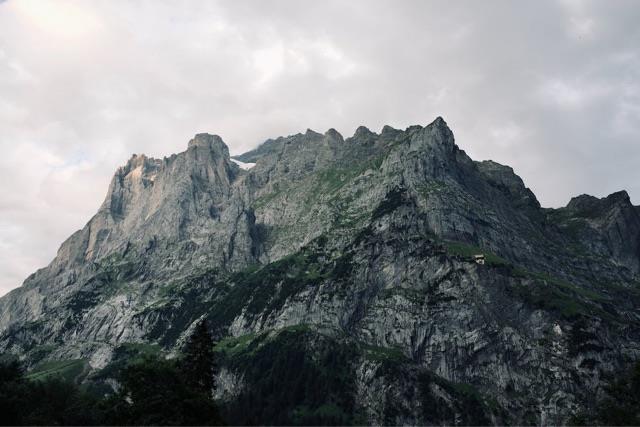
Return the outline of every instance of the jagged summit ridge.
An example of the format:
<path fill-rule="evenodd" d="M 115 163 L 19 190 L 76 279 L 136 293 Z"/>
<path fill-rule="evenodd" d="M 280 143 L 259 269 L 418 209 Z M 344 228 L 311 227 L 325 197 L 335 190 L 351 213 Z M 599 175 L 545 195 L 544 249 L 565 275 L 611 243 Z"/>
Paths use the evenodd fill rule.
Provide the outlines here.
<path fill-rule="evenodd" d="M 604 206 L 611 206 L 619 204 L 624 205 L 630 205 L 631 203 L 630 197 L 626 190 L 620 190 L 600 199 L 590 195 L 584 194 L 575 197 L 571 199 L 567 206 L 568 209 L 581 210 L 587 210 Z"/>
<path fill-rule="evenodd" d="M 233 156 L 233 158 L 243 162 L 255 163 L 258 158 L 264 155 L 272 153 L 277 150 L 283 145 L 291 142 L 292 140 L 297 139 L 304 135 L 309 140 L 316 140 L 323 137 L 330 138 L 340 142 L 354 142 L 365 143 L 369 140 L 381 136 L 388 139 L 392 139 L 399 135 L 416 132 L 426 128 L 419 125 L 414 125 L 409 127 L 404 131 L 396 129 L 388 125 L 384 125 L 381 131 L 380 135 L 370 130 L 364 126 L 359 126 L 351 137 L 345 139 L 338 131 L 333 128 L 328 129 L 323 135 L 308 128 L 304 134 L 299 134 L 267 140 L 255 149 L 237 156 Z M 437 127 L 452 134 L 443 118 L 439 117 L 426 127 L 430 128 Z"/>

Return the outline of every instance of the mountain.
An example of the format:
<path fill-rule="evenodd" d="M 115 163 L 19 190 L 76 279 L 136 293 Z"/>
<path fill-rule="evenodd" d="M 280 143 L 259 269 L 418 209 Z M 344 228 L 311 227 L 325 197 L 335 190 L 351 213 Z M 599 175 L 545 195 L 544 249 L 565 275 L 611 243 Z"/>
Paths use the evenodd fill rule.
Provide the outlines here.
<path fill-rule="evenodd" d="M 227 420 L 232 424 L 255 423 L 295 424 L 317 420 L 340 424 L 561 424 L 593 404 L 608 376 L 640 358 L 640 211 L 623 191 L 601 199 L 585 195 L 574 198 L 564 209 L 545 209 L 510 167 L 490 161 L 474 162 L 455 143 L 453 134 L 441 117 L 431 124 L 398 130 L 385 125 L 380 134 L 361 127 L 347 140 L 332 129 L 323 134 L 312 131 L 270 141 L 234 159 L 256 165 L 246 171 L 235 164 L 220 136 L 198 133 L 183 152 L 161 160 L 135 155 L 113 177 L 104 203 L 87 225 L 64 242 L 51 264 L 28 277 L 23 285 L 0 299 L 0 352 L 19 355 L 34 372 L 58 372 L 86 383 L 115 387 L 113 371 L 128 360 L 150 352 L 175 356 L 198 321 L 207 318 L 218 341 L 218 397 L 225 402 Z"/>

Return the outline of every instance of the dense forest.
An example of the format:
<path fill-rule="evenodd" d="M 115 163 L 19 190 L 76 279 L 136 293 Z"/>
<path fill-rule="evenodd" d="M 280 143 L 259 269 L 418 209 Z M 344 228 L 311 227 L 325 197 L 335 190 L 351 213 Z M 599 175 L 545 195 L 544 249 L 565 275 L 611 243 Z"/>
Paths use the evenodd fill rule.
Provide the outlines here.
<path fill-rule="evenodd" d="M 325 417 L 320 414 L 302 417 L 288 410 L 298 404 L 298 399 L 308 400 L 303 394 L 311 396 L 311 402 L 321 403 L 323 396 L 348 397 L 348 385 L 329 377 L 320 384 L 317 379 L 301 377 L 294 381 L 296 387 L 288 387 L 286 383 L 292 381 L 291 375 L 305 370 L 292 369 L 292 360 L 304 360 L 303 355 L 292 354 L 284 365 L 282 359 L 266 358 L 265 361 L 277 366 L 255 365 L 255 378 L 265 377 L 265 381 L 251 381 L 257 390 L 249 390 L 237 401 L 221 404 L 214 401 L 216 364 L 213 341 L 206 322 L 200 322 L 184 347 L 181 357 L 171 360 L 148 355 L 122 367 L 116 375 L 118 382 L 117 392 L 105 394 L 84 385 L 60 378 L 50 377 L 35 380 L 28 378 L 20 363 L 14 360 L 0 362 L 0 424 L 5 425 L 224 425 L 227 417 L 231 417 L 231 423 L 258 424 L 351 424 L 362 419 L 357 417 Z M 640 425 L 640 363 L 636 363 L 631 369 L 610 380 L 604 396 L 594 408 L 573 418 L 571 423 L 577 425 Z M 274 375 L 261 376 L 259 371 L 267 372 L 277 368 L 282 384 L 273 384 Z M 332 369 L 339 369 L 341 358 L 340 351 L 336 351 Z M 356 408 L 352 402 L 346 407 Z"/>
<path fill-rule="evenodd" d="M 223 423 L 213 397 L 214 386 L 213 377 L 215 366 L 213 355 L 213 343 L 206 325 L 203 321 L 197 327 L 185 347 L 181 358 L 170 360 L 149 356 L 123 367 L 117 375 L 119 386 L 117 393 L 102 396 L 94 390 L 61 378 L 47 378 L 40 380 L 27 379 L 19 361 L 0 362 L 0 424 L 5 425 L 219 425 Z"/>

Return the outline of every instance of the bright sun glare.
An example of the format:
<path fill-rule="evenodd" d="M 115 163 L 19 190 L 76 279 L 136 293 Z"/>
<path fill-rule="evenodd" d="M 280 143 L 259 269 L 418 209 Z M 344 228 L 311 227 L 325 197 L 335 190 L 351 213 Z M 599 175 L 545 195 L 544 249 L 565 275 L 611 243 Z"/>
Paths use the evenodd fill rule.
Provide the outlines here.
<path fill-rule="evenodd" d="M 85 35 L 96 30 L 99 26 L 99 21 L 95 15 L 83 8 L 79 2 L 58 1 L 54 2 L 44 2 L 37 0 L 21 0 L 17 1 L 8 2 L 7 5 L 14 10 L 19 18 L 26 24 L 34 27 L 50 36 L 68 38 L 72 38 Z"/>

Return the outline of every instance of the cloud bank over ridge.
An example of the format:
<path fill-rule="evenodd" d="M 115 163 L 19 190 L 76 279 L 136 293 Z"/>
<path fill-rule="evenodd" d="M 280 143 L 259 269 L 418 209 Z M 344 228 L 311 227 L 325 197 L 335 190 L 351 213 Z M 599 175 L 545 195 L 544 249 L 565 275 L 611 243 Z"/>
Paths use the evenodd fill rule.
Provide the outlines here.
<path fill-rule="evenodd" d="M 171 2 L 0 0 L 0 276 L 0 295 L 21 284 L 26 275 L 49 262 L 62 240 L 85 223 L 101 203 L 112 173 L 134 152 L 159 157 L 184 150 L 187 142 L 197 131 L 221 134 L 235 155 L 252 148 L 265 139 L 311 129 L 323 132 L 332 126 L 348 137 L 361 124 L 378 131 L 385 123 L 398 128 L 428 123 L 441 114 L 453 129 L 459 145 L 475 159 L 491 159 L 513 166 L 546 207 L 565 205 L 571 196 L 586 192 L 600 196 L 625 188 L 635 203 L 640 203 L 640 182 L 637 171 L 640 158 L 640 9 L 634 1 L 481 2 L 362 1 L 313 3 L 290 1 L 257 2 L 253 3 L 193 1 L 185 5 Z"/>

